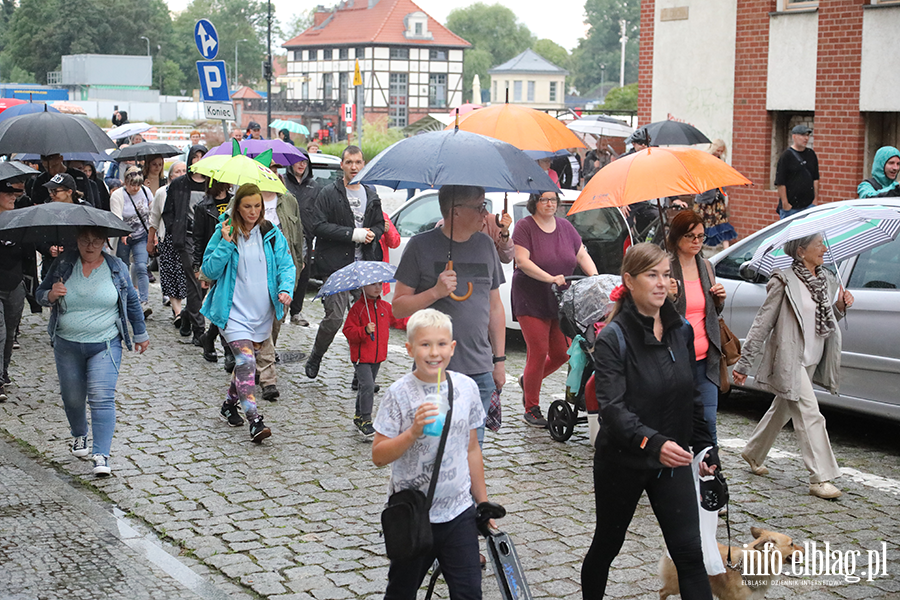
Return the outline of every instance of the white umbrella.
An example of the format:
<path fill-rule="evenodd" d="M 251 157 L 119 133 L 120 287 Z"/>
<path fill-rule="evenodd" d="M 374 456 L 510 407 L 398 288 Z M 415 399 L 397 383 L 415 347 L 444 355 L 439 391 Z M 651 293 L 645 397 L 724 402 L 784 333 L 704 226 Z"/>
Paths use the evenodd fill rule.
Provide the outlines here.
<path fill-rule="evenodd" d="M 591 134 L 601 136 L 626 138 L 633 133 L 634 129 L 622 121 L 601 115 L 591 115 L 573 121 L 566 126 L 570 129 L 575 132 Z"/>
<path fill-rule="evenodd" d="M 114 128 L 108 131 L 107 133 L 111 139 L 116 140 L 130 137 L 137 134 L 146 132 L 152 128 L 153 126 L 147 123 L 141 122 L 135 123 L 127 123 Z"/>
<path fill-rule="evenodd" d="M 475 74 L 473 78 L 472 89 L 472 103 L 480 103 L 482 99 L 480 80 L 479 74 Z"/>

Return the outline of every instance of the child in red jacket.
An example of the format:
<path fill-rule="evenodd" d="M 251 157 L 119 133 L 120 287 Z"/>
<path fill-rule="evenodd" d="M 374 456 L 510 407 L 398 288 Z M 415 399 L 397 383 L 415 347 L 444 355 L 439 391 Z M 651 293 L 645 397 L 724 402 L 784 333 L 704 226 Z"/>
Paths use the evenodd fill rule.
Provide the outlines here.
<path fill-rule="evenodd" d="M 366 437 L 373 437 L 375 433 L 372 423 L 372 413 L 375 389 L 375 380 L 381 364 L 387 357 L 389 333 L 393 318 L 391 305 L 380 298 L 382 283 L 374 283 L 363 287 L 363 293 L 360 299 L 350 308 L 342 331 L 350 344 L 351 357 L 358 381 L 358 389 L 354 422 L 359 431 Z"/>

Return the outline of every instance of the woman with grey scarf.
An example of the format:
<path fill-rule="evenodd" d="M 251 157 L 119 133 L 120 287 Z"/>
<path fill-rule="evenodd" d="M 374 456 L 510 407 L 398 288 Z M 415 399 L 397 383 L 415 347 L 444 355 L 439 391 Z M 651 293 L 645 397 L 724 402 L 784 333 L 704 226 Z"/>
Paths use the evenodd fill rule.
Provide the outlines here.
<path fill-rule="evenodd" d="M 821 233 L 788 242 L 783 250 L 795 260 L 790 269 L 775 271 L 767 284 L 767 296 L 752 325 L 742 348 L 742 356 L 733 371 L 735 383 L 742 386 L 758 354 L 763 353 L 756 377 L 759 386 L 775 394 L 772 405 L 757 426 L 741 455 L 756 475 L 768 474 L 764 461 L 778 434 L 788 420 L 792 420 L 806 468 L 810 473 L 809 494 L 831 500 L 842 494 L 832 482 L 840 473 L 812 385 L 818 384 L 836 395 L 839 385 L 841 353 L 841 335 L 837 322 L 855 301 L 851 293 L 840 288 L 834 275 L 823 267 L 826 248 Z"/>

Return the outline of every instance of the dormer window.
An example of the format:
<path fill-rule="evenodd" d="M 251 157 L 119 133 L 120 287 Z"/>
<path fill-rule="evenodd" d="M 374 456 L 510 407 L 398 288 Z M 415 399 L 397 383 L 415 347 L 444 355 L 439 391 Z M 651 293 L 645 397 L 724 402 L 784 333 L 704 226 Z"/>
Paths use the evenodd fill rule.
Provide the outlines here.
<path fill-rule="evenodd" d="M 433 39 L 433 35 L 428 30 L 428 17 L 424 12 L 418 11 L 405 15 L 404 22 L 405 28 L 404 37 L 408 39 L 425 40 L 429 40 Z"/>

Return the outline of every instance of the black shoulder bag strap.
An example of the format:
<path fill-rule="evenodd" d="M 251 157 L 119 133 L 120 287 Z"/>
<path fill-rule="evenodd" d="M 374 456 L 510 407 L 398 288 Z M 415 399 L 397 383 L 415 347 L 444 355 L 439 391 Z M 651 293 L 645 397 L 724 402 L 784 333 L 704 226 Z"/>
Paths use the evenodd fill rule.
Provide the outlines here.
<path fill-rule="evenodd" d="M 123 190 L 128 197 L 131 202 L 136 214 L 145 230 L 145 232 L 149 234 L 149 230 L 135 203 L 131 194 L 124 190 L 124 187 Z M 145 197 L 148 201 L 148 208 L 151 202 L 148 197 L 144 187 L 142 185 L 142 191 Z"/>
<path fill-rule="evenodd" d="M 436 456 L 430 483 L 426 498 L 426 509 L 430 509 L 439 475 L 442 458 L 444 451 L 452 420 L 453 404 L 453 386 L 449 371 L 446 376 L 448 387 L 448 397 L 449 409 L 446 415 Z M 440 392 L 440 386 L 437 391 Z"/>

